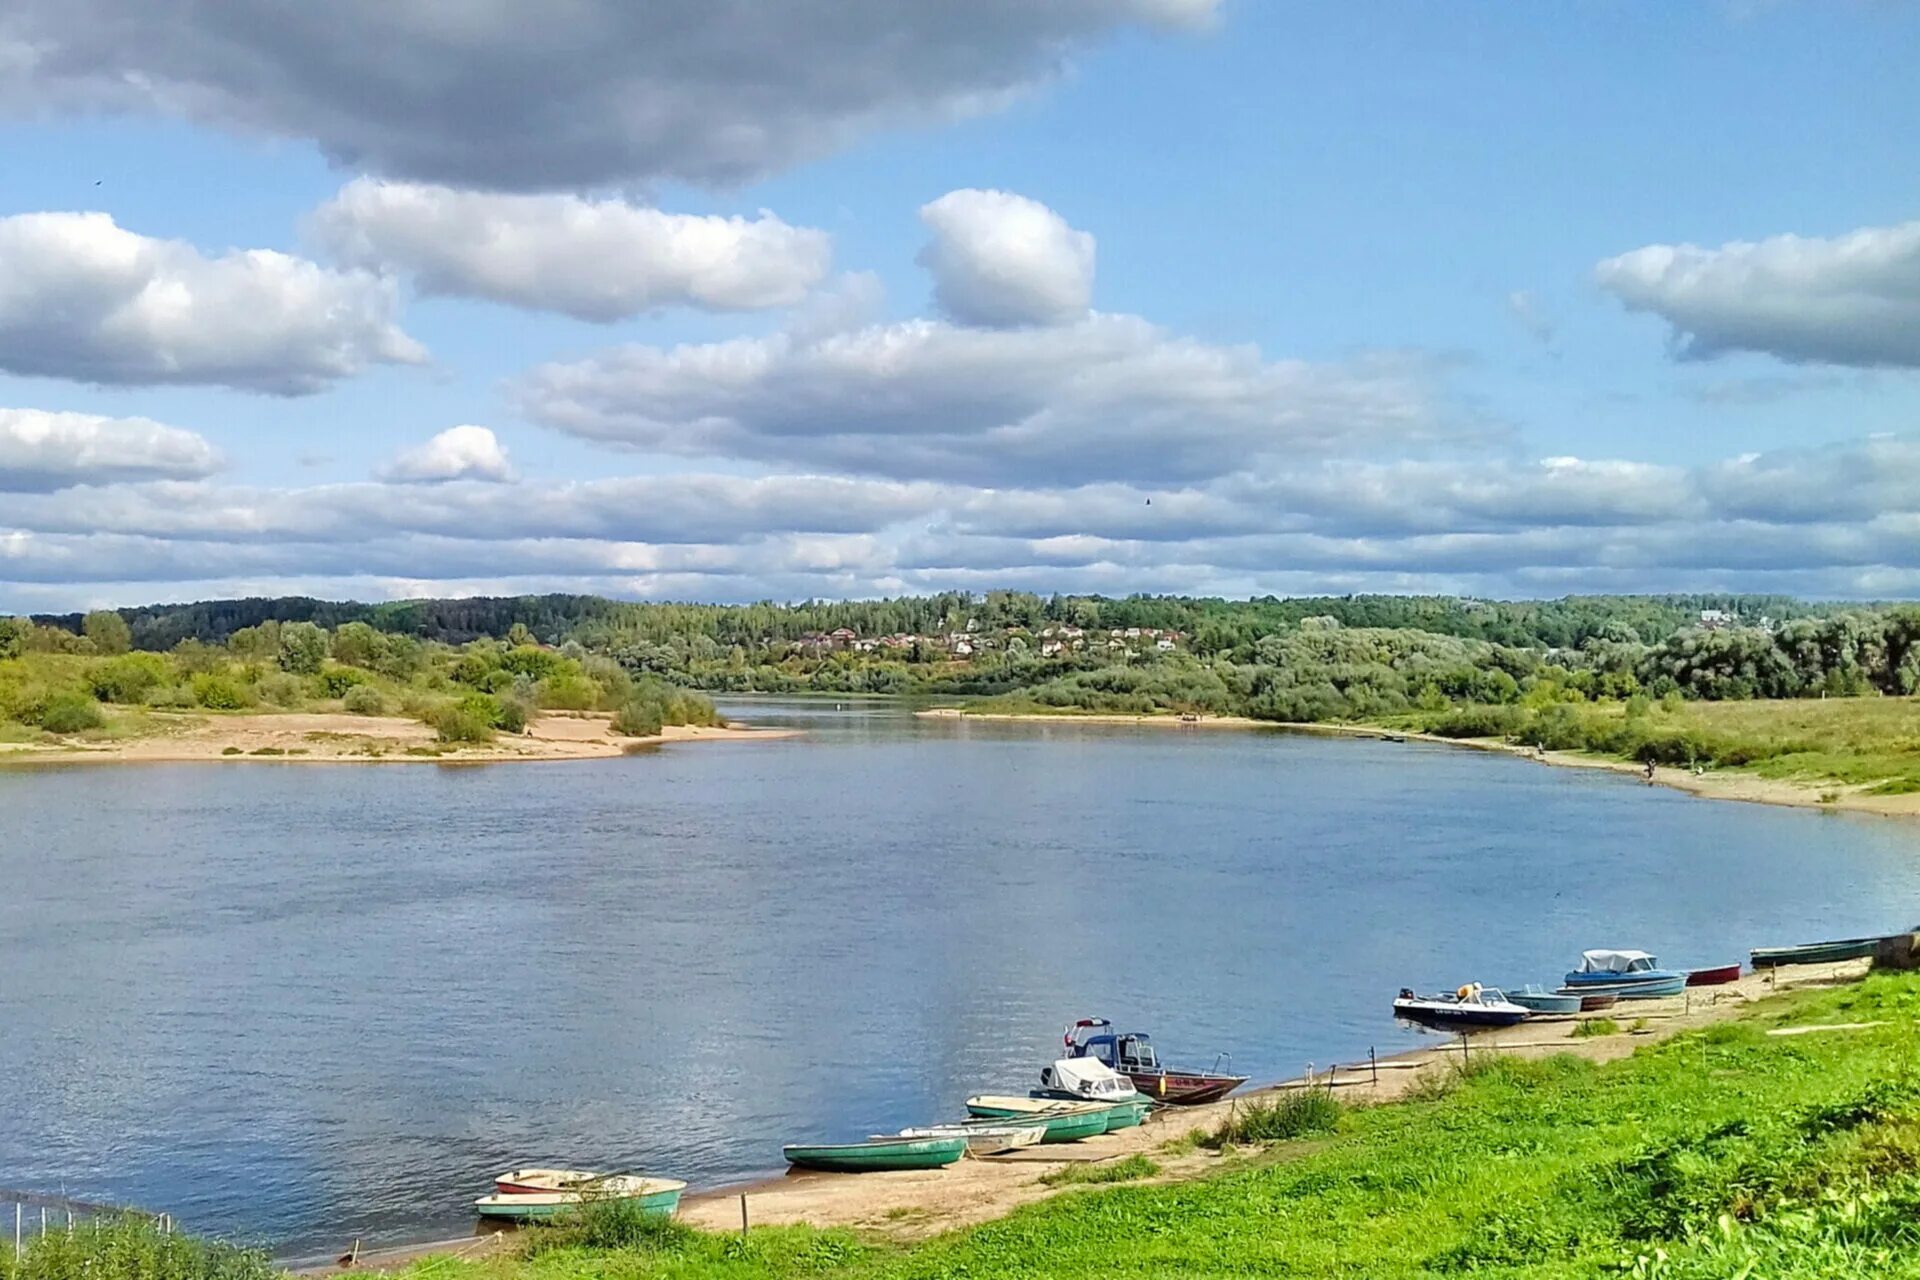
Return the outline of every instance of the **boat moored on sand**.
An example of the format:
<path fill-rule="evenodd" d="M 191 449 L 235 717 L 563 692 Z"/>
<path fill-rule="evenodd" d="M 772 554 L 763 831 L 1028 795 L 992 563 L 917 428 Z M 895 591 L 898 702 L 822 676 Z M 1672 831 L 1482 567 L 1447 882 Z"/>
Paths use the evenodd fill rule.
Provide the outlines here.
<path fill-rule="evenodd" d="M 964 1138 L 968 1154 L 978 1157 L 1004 1154 L 1038 1144 L 1045 1135 L 1045 1125 L 1041 1123 L 988 1122 L 976 1120 L 970 1122 L 905 1128 L 899 1131 L 898 1137 L 922 1139 Z"/>
<path fill-rule="evenodd" d="M 1222 1058 L 1216 1058 L 1214 1069 L 1206 1071 L 1162 1066 L 1149 1036 L 1143 1033 L 1116 1033 L 1108 1019 L 1092 1018 L 1077 1021 L 1065 1029 L 1063 1040 L 1068 1058 L 1086 1058 L 1098 1061 L 1128 1079 L 1137 1091 L 1158 1103 L 1170 1105 L 1196 1105 L 1219 1100 L 1246 1082 L 1247 1077 L 1219 1071 Z"/>
<path fill-rule="evenodd" d="M 1742 972 L 1742 966 L 1738 962 L 1727 964 L 1686 970 L 1686 985 L 1692 987 L 1729 984 L 1738 980 Z"/>
<path fill-rule="evenodd" d="M 1111 1112 L 1116 1105 L 1132 1106 L 1128 1104 L 1081 1102 L 1009 1095 L 976 1095 L 965 1102 L 969 1114 L 978 1118 L 997 1121 L 1015 1120 L 1040 1122 L 1045 1129 L 1040 1142 L 1049 1144 L 1073 1142 L 1108 1132 Z"/>
<path fill-rule="evenodd" d="M 1794 946 L 1753 949 L 1750 953 L 1751 966 L 1756 969 L 1811 964 L 1835 963 L 1847 960 L 1871 957 L 1875 952 L 1881 940 L 1878 936 L 1803 944 Z"/>
<path fill-rule="evenodd" d="M 957 1162 L 967 1152 L 968 1142 L 964 1134 L 925 1138 L 902 1136 L 872 1138 L 862 1142 L 835 1144 L 789 1144 L 782 1149 L 788 1163 L 796 1168 L 833 1172 L 868 1172 L 936 1169 Z"/>
<path fill-rule="evenodd" d="M 475 1201 L 476 1212 L 483 1218 L 525 1221 L 547 1219 L 577 1211 L 587 1204 L 615 1201 L 634 1201 L 649 1215 L 668 1216 L 675 1212 L 687 1183 L 676 1179 L 643 1177 L 632 1175 L 605 1175 L 583 1187 L 566 1190 L 504 1193 L 496 1191 Z"/>
<path fill-rule="evenodd" d="M 1583 952 L 1580 966 L 1565 976 L 1565 989 L 1615 994 L 1623 998 L 1649 998 L 1680 993 L 1686 985 L 1687 975 L 1684 971 L 1661 968 L 1656 957 L 1644 951 L 1621 949 L 1594 949 Z"/>
<path fill-rule="evenodd" d="M 1506 999 L 1501 991 L 1472 982 L 1452 992 L 1420 997 L 1404 987 L 1393 1005 L 1396 1017 L 1431 1027 L 1461 1030 L 1481 1029 L 1516 1025 L 1531 1016 L 1531 1010 Z"/>
<path fill-rule="evenodd" d="M 1571 1014 L 1581 1012 L 1583 998 L 1578 994 L 1548 991 L 1538 985 L 1530 984 L 1519 989 L 1507 988 L 1504 992 L 1507 1000 L 1536 1014 Z"/>

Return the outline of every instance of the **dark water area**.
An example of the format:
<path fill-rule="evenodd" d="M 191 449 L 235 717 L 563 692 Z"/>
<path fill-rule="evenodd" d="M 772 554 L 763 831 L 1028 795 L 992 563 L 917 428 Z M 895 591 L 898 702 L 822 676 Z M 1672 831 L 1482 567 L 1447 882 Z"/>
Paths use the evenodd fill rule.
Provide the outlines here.
<path fill-rule="evenodd" d="M 734 705 L 734 717 L 809 730 L 791 741 L 686 744 L 619 760 L 482 767 L 223 764 L 0 769 L 0 1185 L 169 1210 L 186 1226 L 266 1243 L 289 1255 L 459 1233 L 495 1171 L 526 1162 L 642 1170 L 714 1185 L 777 1170 L 784 1141 L 845 1139 L 959 1115 L 969 1093 L 1026 1090 L 1072 1018 L 1098 1014 L 1153 1032 L 1166 1058 L 1207 1067 L 1220 1049 L 1258 1080 L 1415 1043 L 1389 1016 L 1396 988 L 1554 981 L 1587 946 L 1643 947 L 1680 966 L 1743 959 L 1747 947 L 1890 930 L 1920 920 L 1920 825 L 1694 799 L 1622 778 L 1462 750 L 1260 732 L 928 721 L 891 704 L 791 701 Z"/>

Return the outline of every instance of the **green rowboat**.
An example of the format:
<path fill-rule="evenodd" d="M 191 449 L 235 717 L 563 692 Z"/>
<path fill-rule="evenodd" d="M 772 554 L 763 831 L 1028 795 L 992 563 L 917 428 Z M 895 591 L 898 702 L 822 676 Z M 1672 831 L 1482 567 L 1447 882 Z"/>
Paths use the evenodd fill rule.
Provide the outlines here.
<path fill-rule="evenodd" d="M 675 1179 L 645 1178 L 622 1175 L 601 1180 L 594 1190 L 538 1193 L 495 1193 L 475 1200 L 476 1211 L 483 1218 L 519 1221 L 533 1221 L 551 1219 L 575 1212 L 588 1202 L 636 1201 L 648 1215 L 671 1216 L 677 1208 L 686 1183 Z"/>
<path fill-rule="evenodd" d="M 1152 1106 L 1151 1100 L 1141 1099 L 1136 1101 L 1129 1101 L 1110 1104 L 1108 1108 L 1106 1131 L 1109 1132 L 1141 1125 Z"/>
<path fill-rule="evenodd" d="M 996 1095 L 980 1095 L 967 1100 L 967 1109 L 972 1116 L 1001 1120 L 1030 1121 L 1046 1125 L 1041 1142 L 1051 1144 L 1077 1141 L 1107 1132 L 1112 1105 Z"/>
<path fill-rule="evenodd" d="M 967 1140 L 963 1135 L 944 1138 L 877 1138 L 862 1142 L 842 1144 L 792 1144 L 783 1148 L 784 1159 L 795 1167 L 823 1171 L 856 1173 L 860 1172 L 934 1169 L 954 1163 L 966 1153 Z"/>
<path fill-rule="evenodd" d="M 1873 937 L 1832 941 L 1786 947 L 1753 949 L 1750 954 L 1751 966 L 1756 969 L 1794 965 L 1833 963 L 1848 960 L 1872 957 L 1881 939 Z"/>

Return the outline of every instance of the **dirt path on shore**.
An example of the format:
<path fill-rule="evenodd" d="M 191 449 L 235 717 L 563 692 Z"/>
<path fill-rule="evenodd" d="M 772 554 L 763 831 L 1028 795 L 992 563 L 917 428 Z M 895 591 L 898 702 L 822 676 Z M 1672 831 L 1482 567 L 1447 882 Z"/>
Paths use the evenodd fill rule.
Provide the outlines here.
<path fill-rule="evenodd" d="M 1162 1167 L 1151 1183 L 1201 1177 L 1222 1164 L 1223 1155 L 1178 1141 L 1196 1129 L 1212 1131 L 1239 1105 L 1308 1083 L 1298 1079 L 1245 1091 L 1224 1103 L 1161 1110 L 1140 1127 L 1069 1144 L 1047 1145 L 993 1158 L 969 1158 L 942 1170 L 856 1174 L 797 1172 L 751 1184 L 703 1190 L 684 1198 L 678 1217 L 695 1226 L 720 1233 L 740 1230 L 743 1195 L 751 1225 L 805 1224 L 850 1228 L 899 1240 L 914 1240 L 1001 1217 L 1021 1206 L 1076 1189 L 1046 1186 L 1040 1178 L 1071 1164 L 1102 1163 L 1142 1153 Z M 1603 1014 L 1544 1018 L 1471 1036 L 1465 1052 L 1544 1056 L 1562 1052 L 1601 1062 L 1627 1057 L 1639 1047 L 1725 1019 L 1776 993 L 1857 981 L 1868 969 L 1864 960 L 1751 974 L 1726 985 L 1690 989 L 1684 996 L 1621 1003 Z M 1389 1103 L 1462 1061 L 1461 1039 L 1435 1035 L 1433 1046 L 1370 1062 L 1344 1063 L 1315 1075 L 1314 1083 L 1328 1085 L 1350 1106 Z M 496 1233 L 363 1255 L 362 1269 L 396 1268 L 429 1255 L 484 1256 L 510 1246 L 514 1233 Z M 1589 1017 L 1612 1017 L 1623 1029 L 1614 1035 L 1575 1037 L 1574 1029 Z M 313 1273 L 335 1272 L 339 1267 L 319 1267 Z"/>
<path fill-rule="evenodd" d="M 792 737 L 798 730 L 667 726 L 657 736 L 625 737 L 613 732 L 608 715 L 597 713 L 544 713 L 531 722 L 525 735 L 501 734 L 487 744 L 441 744 L 430 726 L 408 718 L 337 713 L 288 712 L 221 715 L 152 713 L 146 735 L 115 741 L 72 740 L 57 744 L 0 744 L 0 761 L 98 762 L 399 763 L 479 763 L 607 758 L 667 743 L 716 740 L 747 741 Z"/>

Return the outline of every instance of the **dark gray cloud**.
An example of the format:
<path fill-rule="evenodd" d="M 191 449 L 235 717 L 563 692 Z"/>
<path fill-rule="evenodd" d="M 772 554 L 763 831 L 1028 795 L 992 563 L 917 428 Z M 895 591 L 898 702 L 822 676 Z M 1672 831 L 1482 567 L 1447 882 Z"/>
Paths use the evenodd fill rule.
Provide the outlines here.
<path fill-rule="evenodd" d="M 1056 73 L 1072 53 L 1124 26 L 1194 28 L 1210 20 L 1219 0 L 797 0 L 774 4 L 742 0 L 471 0 L 336 0 L 322 5 L 272 0 L 12 0 L 0 10 L 0 112 L 38 117 L 57 110 L 163 114 L 242 131 L 313 140 L 335 162 L 392 176 L 502 189 L 580 188 L 627 181 L 740 182 L 831 151 L 873 131 L 988 112 Z"/>

